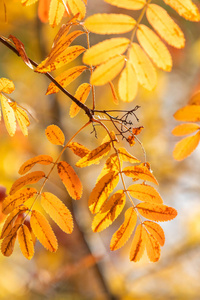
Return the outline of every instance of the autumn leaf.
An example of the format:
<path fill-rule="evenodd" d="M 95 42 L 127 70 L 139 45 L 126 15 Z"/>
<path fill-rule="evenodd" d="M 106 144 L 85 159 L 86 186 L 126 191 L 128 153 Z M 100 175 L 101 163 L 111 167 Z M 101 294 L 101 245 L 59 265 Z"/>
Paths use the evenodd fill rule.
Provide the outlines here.
<path fill-rule="evenodd" d="M 186 137 L 180 141 L 176 144 L 174 149 L 173 154 L 174 159 L 178 160 L 179 161 L 184 159 L 190 155 L 195 150 L 198 145 L 200 141 L 200 131 L 198 131 L 195 135 L 187 137 Z"/>
<path fill-rule="evenodd" d="M 140 260 L 143 255 L 144 251 L 145 251 L 146 243 L 147 236 L 146 231 L 143 226 L 142 224 L 139 224 L 136 229 L 136 231 L 132 242 L 130 254 L 130 261 L 132 261 L 136 262 Z"/>
<path fill-rule="evenodd" d="M 32 4 L 33 4 L 39 0 L 21 0 L 22 5 L 27 6 L 31 5 Z"/>
<path fill-rule="evenodd" d="M 150 233 L 146 231 L 146 246 L 147 254 L 151 262 L 157 262 L 159 260 L 160 256 L 161 248 L 160 250 L 160 245 L 156 238 Z"/>
<path fill-rule="evenodd" d="M 98 177 L 96 182 L 97 182 L 105 175 L 111 172 L 119 173 L 120 165 L 119 166 L 119 161 L 118 157 L 116 153 L 113 154 L 107 159 L 105 164 L 104 165 L 103 170 L 102 168 L 101 172 Z"/>
<path fill-rule="evenodd" d="M 18 232 L 18 239 L 21 250 L 23 254 L 26 258 L 30 260 L 33 257 L 34 253 L 34 246 L 31 233 L 26 225 L 22 224 L 19 229 Z"/>
<path fill-rule="evenodd" d="M 137 93 L 138 85 L 138 83 L 135 71 L 132 64 L 128 61 L 127 60 L 126 65 L 120 76 L 118 84 L 118 89 L 119 95 L 122 101 L 126 102 L 130 102 L 133 101 Z"/>
<path fill-rule="evenodd" d="M 172 134 L 176 136 L 181 136 L 193 133 L 200 129 L 200 126 L 197 124 L 191 123 L 187 123 L 185 124 L 181 124 L 177 126 L 172 130 Z"/>
<path fill-rule="evenodd" d="M 141 215 L 150 220 L 157 221 L 166 221 L 174 219 L 177 215 L 177 211 L 173 208 L 165 205 L 156 203 L 157 204 L 145 202 L 137 205 L 136 207 Z"/>
<path fill-rule="evenodd" d="M 16 128 L 16 121 L 14 111 L 10 105 L 7 99 L 4 95 L 0 94 L 1 105 L 4 119 L 5 125 L 8 132 L 10 136 L 13 136 L 15 134 Z"/>
<path fill-rule="evenodd" d="M 85 103 L 89 95 L 91 89 L 91 85 L 87 83 L 84 83 L 80 85 L 76 91 L 74 97 L 82 103 Z M 80 110 L 81 108 L 74 102 L 73 101 L 70 107 L 70 117 L 72 118 L 76 116 Z"/>
<path fill-rule="evenodd" d="M 120 147 L 122 148 L 118 148 L 118 154 L 121 160 L 126 161 L 124 162 L 129 162 L 133 164 L 135 163 L 139 163 L 141 161 L 139 160 L 131 154 L 124 148 Z"/>
<path fill-rule="evenodd" d="M 21 130 L 24 135 L 24 136 L 28 136 L 28 130 L 27 128 L 30 124 L 29 118 L 27 114 L 23 109 L 18 106 L 16 102 L 12 102 L 8 104 L 12 107 L 16 118 Z"/>
<path fill-rule="evenodd" d="M 178 14 L 186 19 L 191 21 L 196 22 L 200 21 L 200 14 L 198 9 L 196 5 L 190 0 L 179 1 L 177 0 L 163 0 L 164 2 L 170 6 L 175 10 L 176 10 Z"/>
<path fill-rule="evenodd" d="M 200 105 L 188 105 L 186 106 L 185 106 L 180 109 L 174 114 L 174 118 L 178 121 L 198 122 L 200 121 Z"/>
<path fill-rule="evenodd" d="M 67 0 L 67 3 L 73 15 L 79 14 L 78 16 L 78 20 L 82 20 L 85 16 L 86 12 L 86 8 L 83 2 L 81 1 L 83 0 Z"/>
<path fill-rule="evenodd" d="M 56 125 L 50 125 L 46 128 L 45 133 L 46 135 L 48 140 L 53 144 L 56 145 L 61 145 L 63 146 L 65 141 L 65 137 L 64 134 L 60 128 Z"/>
<path fill-rule="evenodd" d="M 53 27 L 54 27 L 59 24 L 63 16 L 65 11 L 65 7 L 62 1 L 63 0 L 51 0 L 50 4 L 49 13 L 49 24 Z"/>
<path fill-rule="evenodd" d="M 126 176 L 131 177 L 135 180 L 141 179 L 147 181 L 154 182 L 152 183 L 158 184 L 157 180 L 156 179 L 146 166 L 140 165 L 138 166 L 130 166 L 123 169 L 122 171 Z"/>
<path fill-rule="evenodd" d="M 106 2 L 112 5 L 114 5 L 118 7 L 127 9 L 132 10 L 138 10 L 143 8 L 146 3 L 146 0 L 122 0 L 124 1 L 118 0 L 103 0 Z"/>
<path fill-rule="evenodd" d="M 164 245 L 165 241 L 165 237 L 164 232 L 161 226 L 158 224 L 154 222 L 150 221 L 144 221 L 143 224 L 148 231 L 153 235 L 160 244 L 162 246 Z"/>
<path fill-rule="evenodd" d="M 11 230 L 9 233 L 4 239 L 1 245 L 1 251 L 4 256 L 10 256 L 13 252 L 16 239 L 17 235 L 17 232 L 20 226 L 20 224 L 16 224 Z"/>
<path fill-rule="evenodd" d="M 41 155 L 34 157 L 28 160 L 24 163 L 23 164 L 20 168 L 18 172 L 20 175 L 24 175 L 26 173 L 33 167 L 37 164 L 48 165 L 52 163 L 53 162 L 53 158 L 51 156 L 47 155 Z"/>
<path fill-rule="evenodd" d="M 8 94 L 12 93 L 15 89 L 14 83 L 10 80 L 6 78 L 0 78 L 0 92 L 3 92 Z"/>
<path fill-rule="evenodd" d="M 162 198 L 161 197 L 157 191 L 156 191 L 154 187 L 144 184 L 134 184 L 130 186 L 129 186 L 127 190 L 128 190 L 131 196 L 141 201 L 149 202 L 153 203 L 157 203 L 162 204 L 163 202 Z"/>
<path fill-rule="evenodd" d="M 68 148 L 72 150 L 73 152 L 73 153 L 82 158 L 83 157 L 89 153 L 90 151 L 90 150 L 81 144 L 76 142 L 72 142 L 68 144 Z"/>

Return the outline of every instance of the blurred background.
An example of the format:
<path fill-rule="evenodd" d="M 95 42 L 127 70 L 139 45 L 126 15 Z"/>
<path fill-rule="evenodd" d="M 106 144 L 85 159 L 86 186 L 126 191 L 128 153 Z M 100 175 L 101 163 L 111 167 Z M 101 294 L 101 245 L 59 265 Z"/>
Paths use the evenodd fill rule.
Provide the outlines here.
<path fill-rule="evenodd" d="M 168 73 L 157 70 L 159 84 L 152 93 L 140 87 L 135 101 L 128 104 L 120 102 L 117 107 L 113 102 L 111 92 L 108 85 L 96 89 L 97 109 L 130 109 L 137 105 L 141 106 L 137 113 L 139 123 L 134 120 L 136 126 L 145 126 L 140 138 L 147 152 L 147 159 L 159 183 L 158 190 L 166 205 L 175 207 L 179 213 L 175 220 L 161 224 L 166 234 L 166 243 L 162 250 L 160 262 L 150 263 L 146 255 L 137 263 L 129 262 L 129 253 L 132 239 L 121 249 L 111 253 L 109 246 L 112 235 L 123 221 L 123 214 L 107 229 L 101 233 L 93 233 L 91 229 L 92 217 L 87 206 L 88 198 L 105 160 L 101 164 L 82 169 L 75 168 L 84 186 L 83 198 L 79 201 L 72 201 L 56 174 L 51 177 L 46 186 L 47 190 L 57 195 L 72 210 L 75 220 L 75 231 L 70 235 L 65 234 L 52 222 L 51 224 L 59 241 L 59 248 L 56 254 L 47 252 L 38 242 L 35 249 L 35 255 L 30 262 L 24 258 L 17 243 L 13 254 L 9 259 L 0 254 L 0 299 L 34 300 L 47 299 L 124 299 L 200 299 L 200 174 L 199 169 L 200 161 L 199 148 L 188 158 L 181 162 L 175 161 L 172 156 L 174 145 L 180 139 L 172 136 L 171 131 L 178 123 L 173 118 L 173 114 L 188 102 L 189 98 L 200 88 L 200 24 L 186 21 L 160 1 L 152 1 L 165 7 L 184 32 L 186 39 L 186 47 L 180 51 L 170 47 L 174 64 L 172 72 Z M 0 126 L 0 184 L 8 192 L 13 182 L 19 177 L 18 170 L 24 161 L 39 154 L 47 154 L 56 158 L 60 150 L 58 146 L 52 146 L 45 137 L 45 128 L 52 123 L 61 127 L 68 139 L 88 120 L 82 111 L 73 119 L 69 118 L 70 99 L 61 93 L 49 96 L 44 96 L 49 82 L 44 75 L 35 73 L 24 64 L 22 60 L 2 44 L 0 44 L 0 77 L 6 77 L 13 81 L 16 88 L 11 97 L 31 113 L 28 139 L 24 137 L 19 129 L 12 139 L 8 134 L 2 119 Z M 28 56 L 39 64 L 50 51 L 53 39 L 60 26 L 53 29 L 47 24 L 41 23 L 37 16 L 38 3 L 24 8 L 18 0 L 5 1 L 6 13 L 4 1 L 0 1 L 0 34 L 7 38 L 11 33 L 23 42 Z M 97 128 L 98 139 L 96 139 L 91 127 L 81 132 L 76 140 L 90 149 L 96 148 L 106 134 Z M 101 0 L 88 0 L 87 16 L 99 12 L 117 12 L 127 13 L 127 11 L 115 8 Z M 73 94 L 80 83 L 89 81 L 85 73 L 67 88 Z M 137 146 L 126 149 L 139 159 L 143 159 L 142 149 Z M 71 152 L 66 152 L 63 159 L 74 165 L 77 159 Z M 91 46 L 106 37 L 90 34 Z M 86 45 L 86 38 L 81 36 L 74 43 Z M 68 66 L 72 67 L 81 63 L 81 56 Z M 65 66 L 52 74 L 56 76 L 69 67 Z M 138 18 L 138 12 L 129 12 L 134 18 Z M 89 97 L 87 104 L 92 106 L 92 101 Z M 68 18 L 63 18 L 62 23 L 67 22 Z M 1 195 L 5 191 L 1 188 Z M 48 172 L 48 167 L 43 169 Z"/>

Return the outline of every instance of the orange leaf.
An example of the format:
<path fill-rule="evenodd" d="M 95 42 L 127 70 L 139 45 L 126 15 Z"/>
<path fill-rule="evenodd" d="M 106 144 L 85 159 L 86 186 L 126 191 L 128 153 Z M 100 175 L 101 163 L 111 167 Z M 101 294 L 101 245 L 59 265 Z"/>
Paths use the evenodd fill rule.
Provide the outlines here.
<path fill-rule="evenodd" d="M 48 15 L 50 3 L 51 0 L 40 0 L 38 4 L 38 16 L 41 22 L 45 23 L 48 22 Z"/>
<path fill-rule="evenodd" d="M 64 145 L 65 139 L 64 133 L 62 131 L 57 125 L 50 125 L 46 128 L 45 133 L 48 139 L 52 144 L 57 145 Z"/>
<path fill-rule="evenodd" d="M 76 91 L 75 95 L 73 96 L 77 99 L 82 103 L 85 103 L 89 95 L 91 89 L 91 85 L 87 83 L 84 83 L 80 85 Z M 72 102 L 70 109 L 70 117 L 72 118 L 76 116 L 80 110 L 80 107 L 74 102 Z"/>
<path fill-rule="evenodd" d="M 137 205 L 136 207 L 141 215 L 150 220 L 157 221 L 166 221 L 174 219 L 177 215 L 177 211 L 173 208 L 162 204 L 157 204 L 145 202 Z"/>
<path fill-rule="evenodd" d="M 133 101 L 137 93 L 138 85 L 138 83 L 135 71 L 134 72 L 133 65 L 128 61 L 127 60 L 126 65 L 120 76 L 118 84 L 118 89 L 119 95 L 122 101 L 126 102 L 130 102 Z"/>
<path fill-rule="evenodd" d="M 12 253 L 13 252 L 18 230 L 21 225 L 20 224 L 16 224 L 11 230 L 9 234 L 5 237 L 1 245 L 1 251 L 4 256 L 10 256 Z"/>
<path fill-rule="evenodd" d="M 157 180 L 156 179 L 146 166 L 140 165 L 138 166 L 132 166 L 124 168 L 122 171 L 126 176 L 131 177 L 135 180 L 141 179 L 147 181 L 154 182 L 152 183 L 158 184 Z"/>
<path fill-rule="evenodd" d="M 188 20 L 196 22 L 200 21 L 200 14 L 198 9 L 196 5 L 190 0 L 178 1 L 180 0 L 164 0 L 165 3 L 169 5 L 175 10 L 176 10 L 178 14 Z"/>
<path fill-rule="evenodd" d="M 100 175 L 98 177 L 96 182 L 97 182 L 105 175 L 111 172 L 119 173 L 119 169 L 120 169 L 118 156 L 117 156 L 116 153 L 113 154 L 107 159 L 105 164 L 102 170 L 101 171 Z"/>
<path fill-rule="evenodd" d="M 198 131 L 195 135 L 187 137 L 183 139 L 176 144 L 174 149 L 173 154 L 174 159 L 179 160 L 177 161 L 182 160 L 189 156 L 195 150 L 198 145 L 200 141 L 200 131 Z"/>
<path fill-rule="evenodd" d="M 44 193 L 42 193 L 41 203 L 44 209 L 56 223 L 63 231 L 69 234 L 71 234 L 73 230 L 73 221 L 71 213 L 67 207 L 65 206 L 63 202 L 54 195 L 50 193 L 46 192 Z"/>
<path fill-rule="evenodd" d="M 60 161 L 57 166 L 58 174 L 59 175 L 69 194 L 73 199 L 78 200 L 81 198 L 82 194 L 82 186 L 81 182 L 79 178 L 72 167 L 66 162 L 64 161 Z"/>
<path fill-rule="evenodd" d="M 18 172 L 21 175 L 23 175 L 28 172 L 31 168 L 35 166 L 35 164 L 49 165 L 50 164 L 53 162 L 53 158 L 51 156 L 47 155 L 40 155 L 35 157 L 34 157 L 26 161 L 20 168 Z"/>
<path fill-rule="evenodd" d="M 81 1 L 83 0 L 67 0 L 67 3 L 73 15 L 79 14 L 78 19 L 78 20 L 82 20 L 85 16 L 86 12 L 86 8 L 83 2 Z"/>
<path fill-rule="evenodd" d="M 33 210 L 31 214 L 30 223 L 33 232 L 42 245 L 48 250 L 52 252 L 56 252 L 58 246 L 56 237 L 50 225 L 47 220 L 40 212 Z"/>
<path fill-rule="evenodd" d="M 27 114 L 22 108 L 18 107 L 16 102 L 12 102 L 8 104 L 13 108 L 13 109 L 17 120 L 21 130 L 24 135 L 26 136 L 28 135 L 28 131 L 27 128 L 30 124 L 30 122 Z"/>
<path fill-rule="evenodd" d="M 177 111 L 174 115 L 174 118 L 179 121 L 197 122 L 200 121 L 200 105 L 186 105 L 188 106 L 183 107 Z"/>
<path fill-rule="evenodd" d="M 133 207 L 129 207 L 125 213 L 125 218 L 123 223 L 117 231 L 113 234 L 110 244 L 110 250 L 114 251 L 120 248 L 127 242 L 131 235 L 135 227 L 137 219 L 137 215 Z"/>
<path fill-rule="evenodd" d="M 157 203 L 162 204 L 163 202 L 162 198 L 161 197 L 157 191 L 151 186 L 144 184 L 134 184 L 130 186 L 129 185 L 128 190 L 132 197 L 133 197 L 141 201 Z"/>
<path fill-rule="evenodd" d="M 143 226 L 142 224 L 139 224 L 136 229 L 136 230 L 133 241 L 131 247 L 130 256 L 130 260 L 136 262 L 140 260 L 143 255 L 144 251 L 145 251 L 146 243 L 147 236 L 146 231 Z"/>
<path fill-rule="evenodd" d="M 26 258 L 30 260 L 33 257 L 34 253 L 34 246 L 31 233 L 26 225 L 22 224 L 19 229 L 18 232 L 18 239 L 21 250 L 23 254 Z"/>
<path fill-rule="evenodd" d="M 6 97 L 2 94 L 0 94 L 1 105 L 3 113 L 5 125 L 8 132 L 10 136 L 13 136 L 15 134 L 16 128 L 16 121 L 14 112 L 13 108 L 10 105 Z"/>
<path fill-rule="evenodd" d="M 165 241 L 165 237 L 164 232 L 161 226 L 158 224 L 151 221 L 144 221 L 143 224 L 148 231 L 153 235 L 160 244 L 162 246 L 164 245 Z"/>
<path fill-rule="evenodd" d="M 158 242 L 154 236 L 146 231 L 146 246 L 147 254 L 151 262 L 156 262 L 158 261 L 160 257 L 160 253 L 161 251 L 159 242 Z"/>
<path fill-rule="evenodd" d="M 69 142 L 68 148 L 70 148 L 73 152 L 73 153 L 82 158 L 83 157 L 89 153 L 90 151 L 89 149 L 82 145 L 76 142 L 71 142 L 70 144 Z"/>
<path fill-rule="evenodd" d="M 185 123 L 187 124 L 181 124 L 177 126 L 172 130 L 172 134 L 176 136 L 181 136 L 193 133 L 196 131 L 200 129 L 200 126 L 197 124 L 189 123 Z"/>
<path fill-rule="evenodd" d="M 64 14 L 65 10 L 64 4 L 63 4 L 62 0 L 51 0 L 49 11 L 49 24 L 53 27 L 54 27 L 59 24 Z"/>
<path fill-rule="evenodd" d="M 12 93 L 15 89 L 14 83 L 10 80 L 6 78 L 0 78 L 0 92 L 3 92 L 8 94 Z"/>
<path fill-rule="evenodd" d="M 133 135 L 139 135 L 144 128 L 143 126 L 139 126 L 141 127 L 136 127 L 132 128 L 132 131 Z"/>
<path fill-rule="evenodd" d="M 146 0 L 122 0 L 124 1 L 118 0 L 103 0 L 106 2 L 112 5 L 116 5 L 115 6 L 131 10 L 138 10 L 143 8 L 146 3 Z"/>
<path fill-rule="evenodd" d="M 118 148 L 118 154 L 121 160 L 126 161 L 124 162 L 129 162 L 135 164 L 133 163 L 138 163 L 140 162 L 137 158 L 133 156 L 124 148 Z"/>

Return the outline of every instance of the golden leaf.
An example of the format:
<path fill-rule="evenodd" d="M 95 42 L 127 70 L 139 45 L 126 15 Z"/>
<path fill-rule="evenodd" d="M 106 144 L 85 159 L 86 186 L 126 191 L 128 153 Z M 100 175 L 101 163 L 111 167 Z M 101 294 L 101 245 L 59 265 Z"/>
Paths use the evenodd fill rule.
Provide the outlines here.
<path fill-rule="evenodd" d="M 117 105 L 119 104 L 119 101 L 116 93 L 115 88 L 112 82 L 110 80 L 109 85 L 111 89 L 113 102 Z"/>
<path fill-rule="evenodd" d="M 146 166 L 140 165 L 138 166 L 132 166 L 124 168 L 122 171 L 126 176 L 131 177 L 135 180 L 141 179 L 147 181 L 154 182 L 152 183 L 158 184 L 157 180 L 156 179 Z"/>
<path fill-rule="evenodd" d="M 129 162 L 135 164 L 133 163 L 138 163 L 141 161 L 139 160 L 135 157 L 130 154 L 125 148 L 118 148 L 118 154 L 121 160 L 126 161 L 124 162 Z"/>
<path fill-rule="evenodd" d="M 187 124 L 181 124 L 177 126 L 172 130 L 172 134 L 176 136 L 181 136 L 193 133 L 196 131 L 200 129 L 200 126 L 197 124 L 189 123 L 185 123 Z"/>
<path fill-rule="evenodd" d="M 88 202 L 89 207 L 90 211 L 94 214 L 99 212 L 111 193 L 117 185 L 119 180 L 119 175 L 112 171 L 105 175 L 97 182 L 90 195 Z"/>
<path fill-rule="evenodd" d="M 135 70 L 137 77 L 138 81 L 145 89 L 149 90 L 153 90 L 155 87 L 157 83 L 157 76 L 155 68 L 152 63 L 151 61 L 141 47 L 136 43 L 132 43 L 129 53 L 129 58 Z"/>
<path fill-rule="evenodd" d="M 136 127 L 132 128 L 132 131 L 133 135 L 139 135 L 144 128 L 143 126 L 139 126 L 141 127 Z"/>
<path fill-rule="evenodd" d="M 76 78 L 82 74 L 82 72 L 88 69 L 86 66 L 78 66 L 71 68 L 61 74 L 54 79 L 63 87 L 65 87 L 75 80 Z M 50 94 L 59 92 L 60 89 L 52 82 L 49 85 L 47 90 L 46 95 L 50 95 Z"/>
<path fill-rule="evenodd" d="M 107 143 L 102 144 L 98 147 L 91 151 L 78 161 L 76 164 L 77 167 L 84 167 L 88 166 L 92 164 L 97 164 L 103 156 L 107 155 L 111 148 L 110 142 L 105 142 Z"/>
<path fill-rule="evenodd" d="M 69 142 L 68 148 L 70 148 L 73 152 L 73 153 L 82 158 L 83 157 L 89 153 L 90 151 L 89 149 L 82 145 L 76 142 L 71 142 L 70 144 Z"/>
<path fill-rule="evenodd" d="M 53 27 L 54 27 L 59 24 L 64 14 L 65 10 L 64 4 L 63 4 L 62 0 L 51 0 L 50 4 L 49 13 L 49 24 Z"/>
<path fill-rule="evenodd" d="M 105 62 L 114 57 L 117 55 L 123 54 L 126 50 L 130 42 L 130 40 L 126 38 L 114 38 L 106 40 L 105 40 L 93 46 L 86 51 L 83 56 L 83 62 L 86 64 L 95 66 Z"/>
<path fill-rule="evenodd" d="M 145 251 L 146 243 L 147 236 L 146 231 L 143 226 L 142 224 L 139 224 L 136 229 L 136 230 L 131 247 L 130 256 L 130 261 L 132 261 L 136 262 L 140 260 L 143 255 L 144 251 Z"/>
<path fill-rule="evenodd" d="M 119 190 L 119 191 L 112 195 L 112 196 L 103 206 L 99 213 L 94 217 L 92 225 L 92 230 L 95 232 L 99 232 L 105 229 L 112 224 L 122 211 L 126 202 L 126 197 L 123 190 Z"/>
<path fill-rule="evenodd" d="M 64 161 L 60 161 L 57 166 L 58 174 L 59 175 L 69 194 L 73 199 L 78 200 L 81 198 L 82 194 L 82 184 L 79 178 L 72 167 L 66 162 Z"/>
<path fill-rule="evenodd" d="M 123 223 L 117 231 L 113 234 L 110 244 L 110 250 L 114 251 L 122 247 L 127 242 L 131 235 L 135 227 L 137 219 L 137 215 L 133 207 L 131 207 L 126 210 L 125 215 L 124 221 Z"/>
<path fill-rule="evenodd" d="M 16 224 L 11 230 L 9 233 L 4 239 L 1 245 L 1 251 L 4 256 L 10 256 L 13 252 L 18 230 L 21 225 L 20 224 Z"/>
<path fill-rule="evenodd" d="M 138 83 L 135 71 L 134 72 L 133 65 L 128 61 L 127 60 L 126 65 L 120 76 L 118 84 L 118 89 L 119 95 L 122 101 L 126 102 L 130 102 L 133 101 L 137 93 L 138 85 Z"/>
<path fill-rule="evenodd" d="M 200 141 L 200 131 L 198 131 L 195 135 L 184 138 L 176 144 L 174 149 L 173 154 L 174 159 L 179 161 L 184 159 L 190 155 L 195 150 L 198 145 Z"/>
<path fill-rule="evenodd" d="M 20 168 L 18 172 L 21 175 L 23 175 L 28 172 L 31 168 L 35 166 L 35 164 L 49 165 L 50 164 L 53 162 L 53 158 L 51 156 L 47 155 L 40 155 L 35 157 L 34 157 L 26 161 Z"/>
<path fill-rule="evenodd" d="M 65 137 L 64 134 L 60 128 L 56 125 L 50 125 L 46 128 L 45 133 L 46 135 L 48 140 L 53 144 L 56 145 L 61 145 L 63 146 L 65 141 Z"/>
<path fill-rule="evenodd" d="M 82 103 L 85 103 L 89 95 L 91 89 L 91 85 L 87 83 L 84 83 L 80 85 L 76 91 L 74 97 Z M 70 109 L 70 117 L 72 118 L 76 116 L 80 110 L 80 107 L 74 102 L 72 102 Z"/>
<path fill-rule="evenodd" d="M 11 104 L 10 102 L 10 105 L 13 109 L 17 120 L 21 130 L 24 135 L 26 136 L 28 135 L 28 131 L 27 128 L 30 124 L 30 122 L 27 114 L 22 108 L 18 107 L 16 102 L 12 102 Z"/>
<path fill-rule="evenodd" d="M 85 16 L 86 12 L 86 8 L 83 2 L 81 1 L 83 0 L 67 0 L 67 3 L 73 15 L 79 14 L 78 19 L 78 20 L 82 20 Z"/>
<path fill-rule="evenodd" d="M 153 235 L 160 244 L 162 246 L 164 245 L 165 241 L 165 235 L 163 230 L 161 226 L 158 224 L 154 222 L 150 221 L 144 221 L 143 224 L 148 231 Z"/>
<path fill-rule="evenodd" d="M 200 121 L 200 105 L 186 105 L 188 106 L 183 107 L 177 111 L 174 115 L 174 118 L 179 121 L 197 122 Z"/>
<path fill-rule="evenodd" d="M 127 32 L 131 31 L 134 27 L 136 23 L 136 21 L 131 17 L 127 15 L 121 14 L 94 14 L 86 19 L 84 23 L 85 27 L 90 31 L 99 34 L 118 34 Z"/>
<path fill-rule="evenodd" d="M 32 198 L 36 193 L 37 195 L 37 190 L 34 188 L 25 188 L 23 189 L 18 191 L 12 195 L 7 196 L 4 200 L 3 203 L 2 210 L 4 214 L 8 214 L 14 209 L 18 206 L 19 206 L 25 202 L 29 199 Z"/>
<path fill-rule="evenodd" d="M 125 62 L 125 56 L 121 55 L 113 58 L 102 64 L 95 69 L 91 76 L 90 81 L 92 85 L 97 85 L 97 86 L 106 84 L 107 83 L 112 80 L 120 73 L 124 66 Z"/>
<path fill-rule="evenodd" d="M 7 99 L 4 95 L 0 94 L 0 97 L 2 109 L 5 125 L 8 132 L 10 136 L 13 136 L 15 134 L 16 128 L 16 121 L 14 111 L 10 105 Z"/>
<path fill-rule="evenodd" d="M 157 221 L 166 221 L 174 219 L 177 215 L 177 211 L 173 208 L 162 204 L 157 204 L 145 202 L 137 205 L 136 207 L 141 215 L 150 220 Z"/>
<path fill-rule="evenodd" d="M 39 0 L 21 0 L 22 5 L 27 6 L 31 5 L 32 4 L 33 4 Z"/>
<path fill-rule="evenodd" d="M 116 153 L 113 154 L 107 159 L 105 164 L 99 176 L 98 177 L 96 182 L 97 182 L 105 175 L 111 172 L 119 173 L 120 165 L 119 166 L 119 161 L 118 157 Z"/>
<path fill-rule="evenodd" d="M 145 25 L 141 24 L 143 25 L 139 25 L 137 32 L 137 37 L 139 42 L 145 51 L 150 57 L 157 66 L 157 67 L 162 69 L 165 71 L 171 71 L 172 65 L 172 59 L 170 53 L 165 45 L 155 33 Z"/>
<path fill-rule="evenodd" d="M 198 9 L 196 5 L 190 0 L 178 1 L 180 0 L 164 0 L 164 2 L 170 6 L 175 10 L 176 10 L 178 14 L 188 20 L 196 22 L 200 21 L 200 14 Z"/>
<path fill-rule="evenodd" d="M 63 231 L 69 234 L 71 234 L 73 230 L 73 221 L 71 213 L 67 207 L 65 206 L 63 202 L 54 195 L 50 193 L 46 192 L 44 193 L 42 193 L 41 204 L 42 205 L 44 209 L 56 223 Z"/>
<path fill-rule="evenodd" d="M 15 88 L 14 83 L 10 80 L 6 78 L 0 78 L 0 92 L 3 92 L 9 94 L 13 92 Z"/>
<path fill-rule="evenodd" d="M 147 9 L 146 14 L 148 20 L 151 25 L 157 32 L 168 44 L 177 48 L 183 48 L 185 45 L 185 40 L 184 35 L 180 28 L 179 27 L 173 20 L 166 11 L 166 10 L 159 6 L 155 4 L 149 4 Z"/>
<path fill-rule="evenodd" d="M 160 257 L 160 253 L 161 251 L 159 242 L 158 242 L 154 236 L 150 233 L 149 234 L 146 230 L 146 246 L 147 254 L 151 262 L 156 262 L 158 261 Z"/>
<path fill-rule="evenodd" d="M 156 191 L 154 187 L 144 184 L 134 184 L 130 186 L 129 185 L 128 190 L 131 196 L 141 201 L 157 203 L 162 204 L 163 202 L 162 198 L 161 197 L 157 191 Z"/>
<path fill-rule="evenodd" d="M 56 237 L 50 225 L 45 217 L 38 211 L 33 210 L 31 214 L 30 223 L 33 232 L 42 245 L 48 250 L 52 252 L 56 252 L 58 245 Z"/>
<path fill-rule="evenodd" d="M 34 253 L 34 246 L 31 233 L 26 225 L 22 224 L 19 229 L 18 232 L 18 239 L 19 243 L 22 253 L 26 258 L 30 260 L 33 257 Z"/>
<path fill-rule="evenodd" d="M 118 0 L 103 0 L 106 2 L 112 5 L 116 5 L 115 6 L 131 10 L 138 10 L 143 8 L 146 3 L 146 0 L 122 0 L 124 1 Z"/>

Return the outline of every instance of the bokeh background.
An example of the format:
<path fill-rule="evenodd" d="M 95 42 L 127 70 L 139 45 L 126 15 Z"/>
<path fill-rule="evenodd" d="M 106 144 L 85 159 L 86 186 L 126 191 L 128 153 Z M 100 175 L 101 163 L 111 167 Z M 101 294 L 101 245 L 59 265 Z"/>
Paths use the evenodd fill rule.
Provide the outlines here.
<path fill-rule="evenodd" d="M 200 299 L 200 174 L 199 169 L 200 161 L 199 148 L 188 158 L 181 162 L 175 161 L 172 156 L 173 148 L 178 139 L 171 135 L 171 131 L 176 124 L 173 115 L 177 109 L 185 105 L 193 93 L 200 89 L 200 24 L 188 22 L 180 17 L 161 1 L 152 1 L 165 7 L 185 33 L 186 47 L 180 51 L 170 47 L 174 63 L 172 72 L 168 73 L 158 70 L 158 84 L 154 92 L 148 92 L 141 87 L 134 102 L 127 104 L 121 102 L 117 107 L 113 102 L 109 86 L 97 88 L 96 93 L 97 108 L 102 109 L 130 109 L 137 105 L 141 107 L 136 113 L 140 121 L 134 125 L 145 127 L 140 137 L 155 176 L 159 182 L 158 190 L 167 205 L 175 207 L 179 213 L 175 220 L 161 224 L 166 233 L 166 243 L 162 250 L 160 262 L 150 263 L 146 254 L 139 263 L 129 262 L 129 255 L 131 240 L 120 250 L 113 253 L 109 250 L 109 243 L 112 235 L 122 222 L 123 216 L 117 219 L 113 225 L 101 233 L 93 233 L 91 229 L 92 217 L 87 207 L 87 200 L 103 164 L 76 170 L 84 185 L 83 197 L 79 202 L 71 201 L 58 177 L 55 173 L 47 184 L 46 189 L 56 194 L 72 211 L 76 222 L 74 232 L 69 236 L 65 234 L 52 222 L 52 226 L 58 238 L 59 248 L 56 254 L 49 253 L 38 243 L 36 244 L 35 255 L 30 262 L 23 257 L 17 243 L 13 254 L 9 259 L 0 254 L 0 299 L 34 300 L 47 299 L 128 299 Z M 11 97 L 31 113 L 28 139 L 18 130 L 13 138 L 8 135 L 2 119 L 0 126 L 0 185 L 6 188 L 8 192 L 12 184 L 18 177 L 18 169 L 25 160 L 40 154 L 49 154 L 56 158 L 59 152 L 59 147 L 51 145 L 45 137 L 45 127 L 51 124 L 57 124 L 64 130 L 67 139 L 81 127 L 87 119 L 82 111 L 74 120 L 69 118 L 70 99 L 60 93 L 50 96 L 44 96 L 49 82 L 44 75 L 35 73 L 25 65 L 23 61 L 2 44 L 0 44 L 0 76 L 13 80 L 16 88 Z M 9 1 L 0 1 L 0 34 L 6 37 L 12 34 L 22 41 L 29 57 L 39 63 L 43 60 L 49 51 L 54 37 L 60 26 L 53 29 L 47 24 L 42 24 L 37 16 L 37 3 L 26 8 L 22 6 L 19 0 Z M 76 140 L 91 149 L 98 146 L 105 133 L 97 129 L 98 139 L 95 138 L 91 128 L 82 132 Z M 101 0 L 88 0 L 88 15 L 98 12 L 118 12 L 127 13 L 127 11 L 115 8 Z M 81 82 L 88 80 L 86 73 L 69 86 L 68 90 L 73 93 Z M 140 159 L 144 158 L 139 146 L 127 147 L 128 151 Z M 67 150 L 63 158 L 73 165 L 77 159 Z M 106 37 L 89 34 L 92 45 Z M 86 45 L 85 37 L 80 37 L 74 42 Z M 78 58 L 70 66 L 80 64 L 82 58 Z M 53 76 L 65 70 L 67 65 L 53 74 Z M 137 18 L 139 12 L 131 12 L 132 17 Z M 62 23 L 66 22 L 68 18 L 63 18 Z M 90 97 L 87 104 L 92 105 Z M 198 5 L 198 1 L 193 1 Z M 117 84 L 117 79 L 113 82 Z"/>

